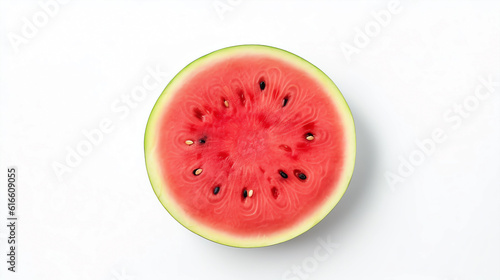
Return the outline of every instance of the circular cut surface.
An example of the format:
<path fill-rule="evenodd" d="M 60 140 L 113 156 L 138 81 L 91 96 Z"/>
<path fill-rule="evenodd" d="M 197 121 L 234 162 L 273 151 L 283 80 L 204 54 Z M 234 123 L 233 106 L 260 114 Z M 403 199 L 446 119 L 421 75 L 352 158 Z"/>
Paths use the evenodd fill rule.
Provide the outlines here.
<path fill-rule="evenodd" d="M 182 70 L 165 89 L 154 108 L 147 125 L 145 145 L 147 169 L 155 192 L 166 209 L 182 224 L 191 230 L 209 239 L 232 246 L 250 247 L 274 244 L 290 239 L 308 229 L 321 220 L 336 204 L 346 189 L 353 171 L 355 152 L 355 140 L 352 116 L 340 92 L 326 75 L 303 59 L 282 50 L 261 46 L 238 46 L 217 51 L 195 61 Z"/>

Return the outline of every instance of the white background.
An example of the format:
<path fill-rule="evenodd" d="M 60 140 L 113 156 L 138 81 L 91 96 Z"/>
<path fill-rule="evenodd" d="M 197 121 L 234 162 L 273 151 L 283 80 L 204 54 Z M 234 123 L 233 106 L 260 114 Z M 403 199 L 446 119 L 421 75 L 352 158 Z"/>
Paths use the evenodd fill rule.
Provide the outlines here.
<path fill-rule="evenodd" d="M 286 1 L 280 2 L 260 1 L 70 1 L 64 4 L 47 0 L 35 1 L 0 1 L 0 230 L 0 279 L 92 279 L 119 280 L 142 279 L 335 279 L 412 280 L 500 280 L 500 1 L 397 2 L 383 24 L 375 22 L 375 16 L 389 13 L 390 1 Z M 293 240 L 270 247 L 254 249 L 231 248 L 208 241 L 186 230 L 166 212 L 152 191 L 144 165 L 143 136 L 148 116 L 156 99 L 173 76 L 192 60 L 222 47 L 246 43 L 263 44 L 283 48 L 307 59 L 328 74 L 340 88 L 352 110 L 356 124 L 358 151 L 355 171 L 350 187 L 337 207 L 317 226 Z M 7 166 L 18 167 L 18 244 L 16 273 L 7 271 L 7 197 L 6 182 Z M 54 169 L 57 164 L 67 164 L 66 157 L 87 139 L 83 132 L 96 130 L 103 121 L 112 126 L 87 154 L 58 177 Z M 151 71 L 160 72 L 151 88 L 131 106 L 121 100 L 133 96 Z M 446 137 L 422 158 L 417 142 L 431 137 L 435 130 L 442 131 Z M 402 163 L 410 160 L 413 168 L 397 171 Z M 328 252 L 319 240 L 336 244 Z M 480 80 L 494 82 L 489 92 Z M 467 109 L 461 116 L 456 110 L 465 103 Z M 477 89 L 482 96 L 479 100 L 474 94 Z M 346 45 L 354 52 L 345 54 Z M 370 34 L 364 41 L 361 32 Z"/>

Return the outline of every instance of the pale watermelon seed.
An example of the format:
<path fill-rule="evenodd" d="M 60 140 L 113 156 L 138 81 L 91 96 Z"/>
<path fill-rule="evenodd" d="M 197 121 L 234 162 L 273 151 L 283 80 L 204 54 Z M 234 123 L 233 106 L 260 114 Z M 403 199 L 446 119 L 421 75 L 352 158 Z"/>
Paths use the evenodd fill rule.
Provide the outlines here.
<path fill-rule="evenodd" d="M 253 190 L 249 190 L 248 193 L 248 197 L 252 197 L 253 195 Z"/>
<path fill-rule="evenodd" d="M 190 145 L 194 144 L 195 143 L 191 140 L 187 140 L 186 139 L 185 144 Z"/>
<path fill-rule="evenodd" d="M 224 102 L 224 105 L 227 109 L 229 107 L 229 103 L 226 99 Z"/>
<path fill-rule="evenodd" d="M 306 136 L 306 140 L 311 141 L 315 139 L 313 138 L 315 138 L 313 134 L 309 133 L 307 133 Z"/>
<path fill-rule="evenodd" d="M 198 168 L 194 170 L 193 173 L 196 177 L 197 176 L 201 174 L 203 170 L 200 168 Z"/>
<path fill-rule="evenodd" d="M 241 105 L 244 106 L 245 106 L 246 100 L 243 90 L 239 90 L 238 93 L 240 100 Z"/>
<path fill-rule="evenodd" d="M 290 147 L 286 145 L 283 145 L 283 144 L 279 146 L 279 148 L 287 152 L 291 152 L 292 151 Z"/>

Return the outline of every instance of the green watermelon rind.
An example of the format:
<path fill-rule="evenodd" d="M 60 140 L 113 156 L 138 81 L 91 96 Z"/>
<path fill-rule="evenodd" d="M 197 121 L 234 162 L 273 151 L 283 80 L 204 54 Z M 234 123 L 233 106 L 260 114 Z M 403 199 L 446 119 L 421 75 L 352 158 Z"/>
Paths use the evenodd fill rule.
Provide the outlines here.
<path fill-rule="evenodd" d="M 174 219 L 189 230 L 209 240 L 222 244 L 235 247 L 262 247 L 281 243 L 296 237 L 313 227 L 329 214 L 337 204 L 348 188 L 354 169 L 356 153 L 356 141 L 354 120 L 348 105 L 340 91 L 331 79 L 317 67 L 304 59 L 292 53 L 278 48 L 262 45 L 238 45 L 217 50 L 199 58 L 186 66 L 173 78 L 163 91 L 154 106 L 148 120 L 146 127 L 144 145 L 146 166 L 150 182 L 156 195 L 164 207 Z M 184 79 L 189 79 L 192 71 L 198 71 L 205 66 L 209 66 L 218 59 L 223 60 L 232 55 L 243 55 L 252 53 L 271 55 L 274 59 L 282 59 L 284 63 L 289 63 L 304 71 L 321 83 L 332 98 L 342 119 L 343 126 L 346 137 L 344 143 L 346 144 L 344 169 L 335 189 L 326 203 L 307 219 L 304 219 L 301 223 L 271 235 L 253 236 L 249 237 L 234 235 L 222 232 L 196 221 L 184 212 L 167 193 L 168 189 L 162 178 L 162 173 L 157 162 L 162 159 L 156 159 L 155 148 L 156 133 L 160 130 L 155 128 L 165 107 L 172 96 L 171 92 L 175 92 L 178 87 L 182 86 Z"/>

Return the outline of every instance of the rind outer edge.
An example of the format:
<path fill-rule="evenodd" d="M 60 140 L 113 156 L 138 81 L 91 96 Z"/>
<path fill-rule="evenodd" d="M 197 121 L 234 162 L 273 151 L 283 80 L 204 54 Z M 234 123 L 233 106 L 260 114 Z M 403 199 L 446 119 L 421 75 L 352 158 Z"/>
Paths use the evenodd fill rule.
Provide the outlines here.
<path fill-rule="evenodd" d="M 148 120 L 146 127 L 144 145 L 146 166 L 150 182 L 156 195 L 166 210 L 182 225 L 191 231 L 209 240 L 222 244 L 235 247 L 262 247 L 281 243 L 300 235 L 314 226 L 327 216 L 339 201 L 347 189 L 353 174 L 356 154 L 356 141 L 354 120 L 348 105 L 340 91 L 331 79 L 318 68 L 306 60 L 292 53 L 278 48 L 261 45 L 238 45 L 217 50 L 199 58 L 186 66 L 173 78 L 163 91 L 154 106 Z M 281 58 L 286 63 L 290 63 L 300 69 L 304 70 L 321 83 L 330 94 L 340 113 L 346 135 L 345 140 L 346 145 L 344 170 L 337 184 L 337 190 L 330 197 L 323 207 L 318 209 L 316 213 L 292 228 L 286 229 L 271 235 L 248 238 L 220 232 L 196 222 L 189 218 L 175 202 L 169 199 L 158 163 L 162 160 L 155 157 L 155 151 L 157 135 L 155 134 L 158 130 L 154 128 L 158 121 L 163 108 L 167 106 L 172 94 L 182 83 L 184 78 L 189 78 L 190 71 L 199 69 L 205 65 L 209 65 L 219 59 L 227 59 L 228 55 L 236 55 L 253 52 L 270 55 L 274 58 Z"/>

